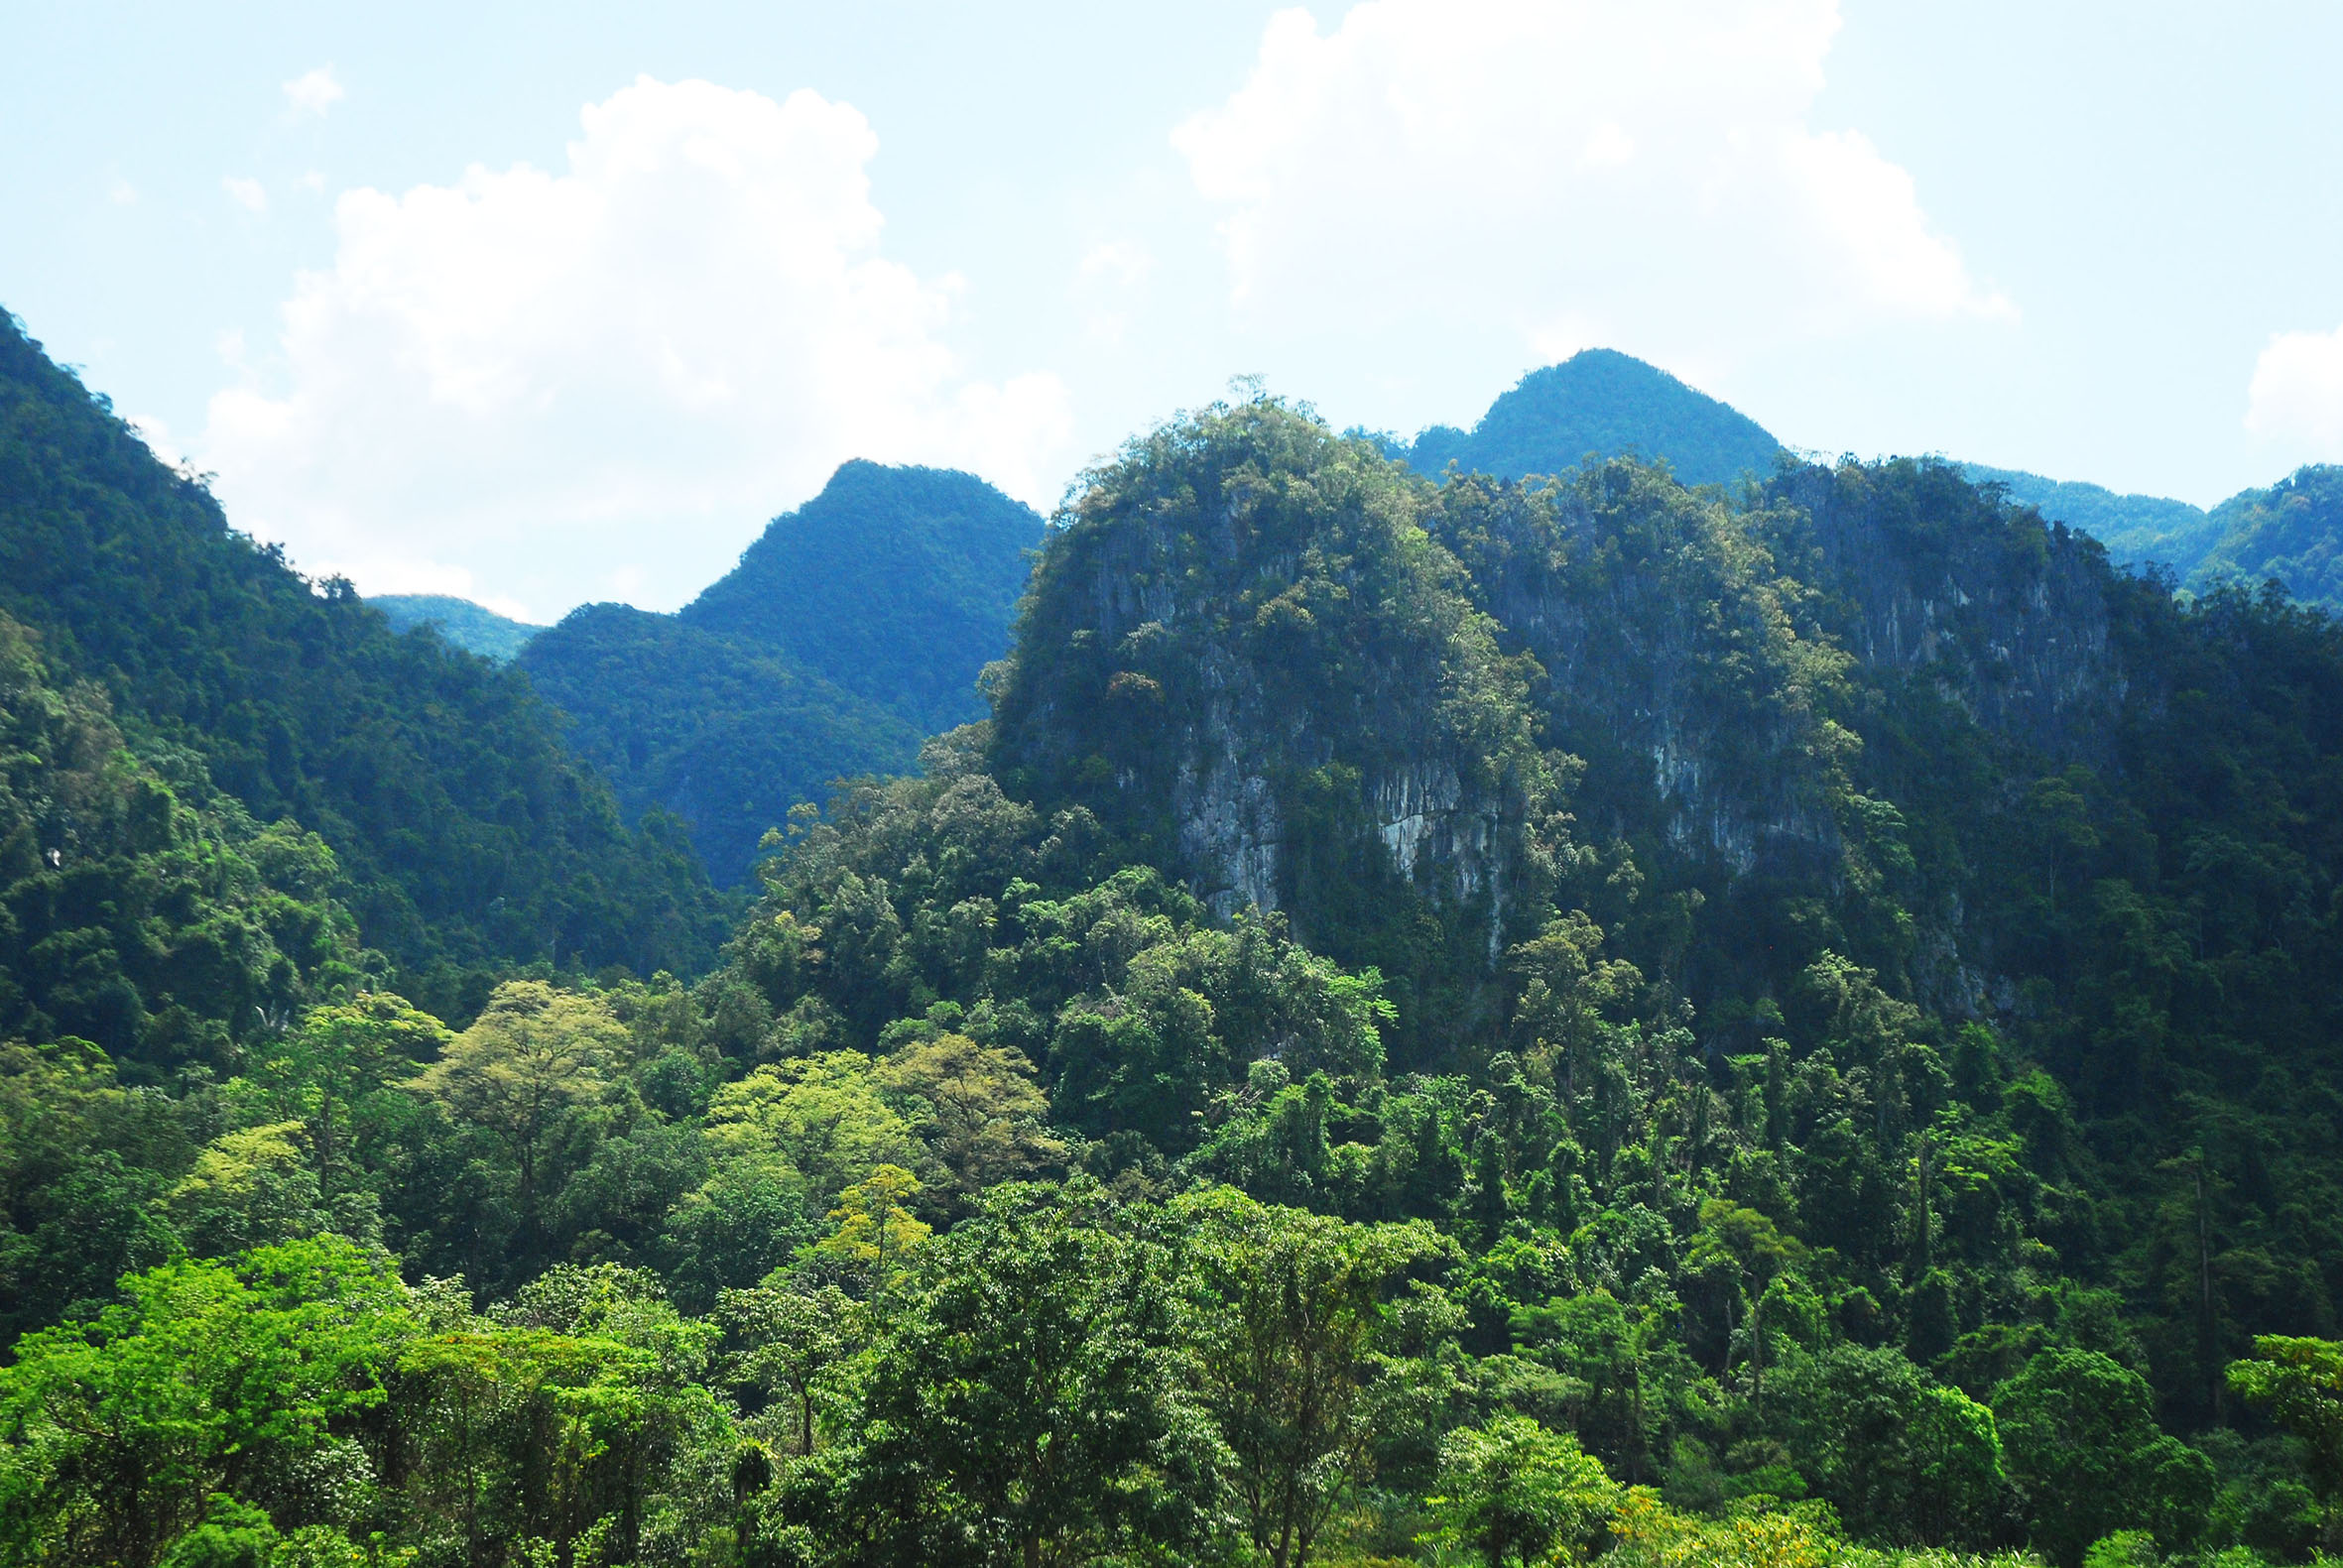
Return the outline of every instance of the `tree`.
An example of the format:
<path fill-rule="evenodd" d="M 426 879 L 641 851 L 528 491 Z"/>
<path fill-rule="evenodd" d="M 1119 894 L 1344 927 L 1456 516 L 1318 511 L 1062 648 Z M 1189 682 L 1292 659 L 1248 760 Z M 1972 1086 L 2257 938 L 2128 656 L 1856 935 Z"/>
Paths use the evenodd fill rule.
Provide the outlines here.
<path fill-rule="evenodd" d="M 289 1080 L 304 1101 L 301 1111 L 308 1125 L 321 1193 L 332 1193 L 336 1161 L 349 1157 L 344 1131 L 358 1102 L 375 1090 L 413 1078 L 452 1043 L 454 1035 L 436 1019 L 388 992 L 372 992 L 351 1001 L 317 1007 L 256 1066 L 255 1075 L 266 1080 L 272 1070 Z"/>
<path fill-rule="evenodd" d="M 386 1380 L 415 1329 L 407 1291 L 387 1261 L 334 1236 L 252 1252 L 233 1262 L 181 1262 L 124 1279 L 124 1299 L 89 1321 L 28 1334 L 0 1380 L 0 1555 L 13 1562 L 119 1563 L 141 1568 L 203 1515 L 211 1493 L 262 1497 L 285 1490 L 349 1417 L 383 1402 Z"/>
<path fill-rule="evenodd" d="M 200 1150 L 189 1172 L 171 1190 L 170 1207 L 183 1235 L 195 1252 L 218 1256 L 309 1236 L 333 1227 L 322 1210 L 317 1180 L 301 1147 L 308 1129 L 300 1121 L 288 1121 L 227 1132 Z"/>
<path fill-rule="evenodd" d="M 1188 1242 L 1189 1332 L 1202 1376 L 1201 1389 L 1228 1450 L 1227 1472 L 1256 1548 L 1277 1568 L 1303 1568 L 1333 1508 L 1366 1472 L 1371 1436 L 1361 1395 L 1374 1373 L 1373 1355 L 1391 1281 L 1410 1265 L 1445 1252 L 1445 1245 L 1427 1225 L 1359 1227 L 1296 1209 L 1267 1207 L 1232 1189 L 1220 1187 L 1180 1201 L 1172 1210 Z"/>
<path fill-rule="evenodd" d="M 928 1143 L 963 1197 L 1005 1180 L 1020 1179 L 1064 1157 L 1064 1145 L 1044 1130 L 1049 1108 L 1023 1053 L 1009 1047 L 983 1045 L 961 1034 L 946 1032 L 929 1041 L 909 1045 L 882 1064 L 877 1079 L 883 1091 L 913 1104 L 914 1126 Z"/>
<path fill-rule="evenodd" d="M 906 1167 L 923 1163 L 921 1147 L 902 1119 L 883 1099 L 868 1056 L 841 1049 L 760 1068 L 714 1093 L 706 1120 L 707 1139 L 720 1161 L 747 1160 L 780 1164 L 801 1182 L 811 1205 L 831 1203 L 846 1186 L 883 1163 Z"/>
<path fill-rule="evenodd" d="M 883 1288 L 901 1267 L 907 1256 L 929 1239 L 931 1228 L 912 1215 L 902 1202 L 923 1190 L 918 1179 L 898 1165 L 882 1164 L 864 1181 L 846 1188 L 828 1217 L 837 1228 L 814 1249 L 868 1269 L 873 1289 Z"/>
<path fill-rule="evenodd" d="M 1143 1541 L 1174 1550 L 1205 1532 L 1213 1482 L 1210 1435 L 1184 1393 L 1191 1380 L 1178 1361 L 1169 1269 L 1161 1250 L 1112 1213 L 1089 1219 L 1072 1203 L 1014 1186 L 988 1194 L 980 1210 L 930 1247 L 892 1303 L 890 1327 L 871 1353 L 869 1381 L 856 1417 L 865 1436 L 845 1467 L 853 1520 L 878 1536 L 871 1560 L 907 1564 L 1019 1563 L 1028 1568 L 1092 1562 Z"/>
<path fill-rule="evenodd" d="M 816 1432 L 815 1405 L 824 1378 L 857 1348 L 861 1332 L 860 1307 L 834 1285 L 802 1290 L 778 1271 L 756 1287 L 723 1291 L 715 1309 L 738 1348 L 728 1361 L 729 1375 L 735 1384 L 755 1390 L 765 1398 L 784 1397 L 793 1405 L 799 1455 L 812 1454 Z"/>
<path fill-rule="evenodd" d="M 1997 1430 L 1995 1411 L 1932 1382 L 1894 1347 L 1861 1348 L 1841 1345 L 1791 1364 L 1768 1405 L 1798 1469 L 1857 1536 L 1917 1543 L 1982 1545 L 1998 1521 L 2003 1486 L 2003 1434 Z"/>
<path fill-rule="evenodd" d="M 1575 910 L 1545 923 L 1538 936 L 1507 950 L 1506 967 L 1521 979 L 1522 989 L 1516 1011 L 1516 1025 L 1530 1053 L 1544 1058 L 1560 1083 L 1565 1101 L 1574 1098 L 1586 1055 L 1603 1027 L 1605 1017 L 1633 999 L 1644 979 L 1634 965 L 1619 959 L 1598 959 L 1605 933 L 1584 910 Z"/>
<path fill-rule="evenodd" d="M 2145 1380 L 2103 1353 L 2053 1346 L 2038 1353 L 1993 1395 L 2011 1475 L 2028 1496 L 2035 1544 L 2054 1562 L 2074 1565 L 2093 1542 L 2119 1529 L 2152 1525 L 2167 1547 L 2184 1547 L 2198 1525 L 2211 1488 L 2211 1467 L 2201 1454 L 2158 1431 L 2153 1418 L 2153 1394 Z"/>
<path fill-rule="evenodd" d="M 1701 1205 L 1701 1230 L 1685 1257 L 1688 1269 L 1712 1264 L 1723 1267 L 1733 1278 L 1727 1292 L 1727 1355 L 1729 1363 L 1735 1303 L 1743 1296 L 1744 1280 L 1752 1282 L 1746 1292 L 1754 1301 L 1749 1331 L 1754 1391 L 1762 1395 L 1766 1347 L 1762 1314 L 1767 1290 L 1782 1269 L 1802 1260 L 1806 1249 L 1793 1237 L 1782 1236 L 1770 1216 L 1722 1198 L 1709 1198 Z"/>
<path fill-rule="evenodd" d="M 1459 1428 L 1441 1442 L 1437 1496 L 1425 1500 L 1439 1527 L 1430 1538 L 1447 1548 L 1473 1551 L 1491 1568 L 1515 1561 L 1527 1566 L 1559 1554 L 1575 1561 L 1600 1540 L 1606 1521 L 1625 1496 L 1595 1459 L 1581 1451 L 1574 1435 L 1551 1432 L 1528 1417 L 1505 1414 L 1478 1428 Z"/>
<path fill-rule="evenodd" d="M 2228 1386 L 2250 1405 L 2262 1411 L 2305 1444 L 2310 1476 L 2331 1518 L 2337 1512 L 2339 1494 L 2343 1494 L 2343 1344 L 2311 1338 L 2261 1335 L 2254 1342 L 2255 1356 L 2232 1363 L 2227 1372 Z"/>
<path fill-rule="evenodd" d="M 525 1242 L 533 1246 L 537 1236 L 538 1164 L 545 1141 L 558 1120 L 572 1107 L 598 1096 L 605 1084 L 604 1071 L 625 1050 L 629 1037 L 624 1026 L 600 1000 L 530 980 L 500 984 L 477 1020 L 418 1081 L 418 1087 L 459 1119 L 481 1128 L 504 1144 L 518 1165 L 520 1206 Z"/>

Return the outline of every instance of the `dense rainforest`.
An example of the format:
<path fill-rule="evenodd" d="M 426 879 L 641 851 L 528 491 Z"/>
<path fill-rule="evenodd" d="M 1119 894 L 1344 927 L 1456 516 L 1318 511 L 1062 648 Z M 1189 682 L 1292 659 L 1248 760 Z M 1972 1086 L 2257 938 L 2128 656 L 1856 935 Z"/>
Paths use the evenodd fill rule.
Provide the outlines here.
<path fill-rule="evenodd" d="M 663 818 L 633 835 L 525 681 L 286 571 L 26 345 L 0 482 L 0 1557 L 55 1565 L 1508 1564 L 2284 1564 L 2343 1548 L 2343 629 L 2275 590 L 2187 594 L 1941 462 L 1777 463 L 1727 488 L 1629 457 L 1438 481 L 1274 398 L 1211 408 L 1137 437 L 1081 479 L 1047 533 L 975 720 L 926 739 L 916 768 L 777 812 L 719 952 L 495 943 L 486 904 L 454 902 L 473 791 L 534 766 L 574 784 L 570 816 L 504 815 L 515 900 L 593 891 L 636 937 L 713 906 Z M 640 677 L 873 700 L 793 649 L 726 667 L 679 616 L 644 654 L 601 644 L 605 686 Z M 411 783 L 384 816 L 335 762 L 335 723 L 366 724 Z M 454 987 L 404 921 L 464 955 Z M 964 715 L 901 707 L 915 732 Z"/>

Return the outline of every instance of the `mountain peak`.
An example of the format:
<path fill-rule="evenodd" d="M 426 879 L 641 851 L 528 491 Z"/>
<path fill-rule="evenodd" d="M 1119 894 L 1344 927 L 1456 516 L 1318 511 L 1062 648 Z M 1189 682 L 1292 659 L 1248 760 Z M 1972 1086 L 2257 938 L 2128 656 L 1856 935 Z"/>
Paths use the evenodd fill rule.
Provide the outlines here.
<path fill-rule="evenodd" d="M 1042 541 L 1040 516 L 969 472 L 855 459 L 842 464 L 817 496 L 777 519 L 743 551 L 738 565 L 679 612 L 679 620 L 705 630 L 746 637 L 784 651 L 848 691 L 900 709 L 929 731 L 981 717 L 974 673 L 1004 650 L 1009 619 L 1028 576 L 1027 552 Z"/>
<path fill-rule="evenodd" d="M 1588 454 L 1666 458 L 1677 477 L 1690 484 L 1724 483 L 1748 474 L 1765 476 L 1782 444 L 1748 416 L 1684 384 L 1670 373 L 1617 350 L 1591 347 L 1559 363 L 1531 371 L 1511 390 L 1499 397 L 1470 432 L 1443 425 L 1431 426 L 1392 453 L 1435 478 L 1453 460 L 1460 468 L 1511 478 L 1572 469 Z"/>

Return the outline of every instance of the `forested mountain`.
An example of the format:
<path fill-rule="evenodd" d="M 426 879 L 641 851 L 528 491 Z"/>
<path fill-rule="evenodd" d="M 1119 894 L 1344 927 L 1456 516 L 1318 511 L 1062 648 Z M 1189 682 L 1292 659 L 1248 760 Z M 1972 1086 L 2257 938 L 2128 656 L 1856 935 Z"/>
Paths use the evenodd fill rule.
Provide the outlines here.
<path fill-rule="evenodd" d="M 923 736 L 979 716 L 978 672 L 1006 650 L 1009 621 L 1043 532 L 1040 518 L 971 474 L 853 461 L 840 467 L 819 496 L 770 524 L 733 569 L 672 618 L 605 604 L 583 608 L 532 641 L 519 662 L 541 690 L 573 719 L 572 742 L 610 775 L 630 815 L 660 807 L 680 817 L 718 882 L 746 880 L 761 838 L 799 803 L 823 800 L 837 778 L 910 769 Z"/>
<path fill-rule="evenodd" d="M 2244 491 L 2215 508 L 2208 520 L 2220 533 L 2188 575 L 2190 586 L 2232 580 L 2255 584 L 2275 577 L 2296 598 L 2343 613 L 2343 465 L 2312 465 L 2268 489 Z"/>
<path fill-rule="evenodd" d="M 1935 461 L 1778 465 L 1757 485 L 1697 490 L 1639 460 L 1571 461 L 1556 482 L 1426 476 L 1262 398 L 1158 428 L 1089 473 L 1044 543 L 984 719 L 927 741 L 916 775 L 858 781 L 790 826 L 720 963 L 697 979 L 511 975 L 458 1032 L 364 972 L 310 840 L 251 825 L 107 731 L 99 699 L 19 651 L 7 673 L 14 887 L 46 884 L 38 842 L 87 800 L 89 861 L 165 917 L 130 980 L 149 1014 L 262 1021 L 215 1069 L 145 1088 L 69 1030 L 77 996 L 21 958 L 0 1071 L 1 1554 L 25 1563 L 1000 1564 L 1940 1565 L 1943 1548 L 2093 1568 L 2296 1562 L 2343 1544 L 2343 1346 L 2330 1341 L 2343 1267 L 2343 630 L 2275 593 L 2174 594 L 2112 567 L 2104 547 Z M 602 610 L 565 621 L 584 684 L 641 663 L 720 708 L 751 627 Z M 251 961 L 216 985 L 168 961 L 192 927 L 241 932 Z M 802 654 L 769 641 L 740 683 L 830 702 Z M 651 707 L 614 711 L 596 744 L 691 745 Z"/>
<path fill-rule="evenodd" d="M 620 605 L 583 606 L 530 646 L 521 663 L 542 693 L 570 716 L 567 740 L 613 779 L 623 807 L 632 815 L 656 809 L 675 813 L 717 882 L 734 885 L 748 877 L 764 834 L 786 822 L 792 805 L 825 799 L 833 779 L 903 771 L 916 756 L 922 732 L 892 710 L 832 685 L 772 645 Z"/>
<path fill-rule="evenodd" d="M 201 774 L 197 801 L 216 786 L 258 822 L 288 820 L 329 844 L 361 940 L 402 972 L 402 982 L 450 1010 L 486 995 L 485 964 L 541 959 L 572 965 L 698 968 L 710 955 L 716 906 L 685 846 L 653 832 L 629 832 L 602 782 L 573 759 L 526 681 L 424 635 L 401 636 L 342 582 L 308 583 L 275 550 L 234 533 L 204 487 L 159 463 L 135 434 L 8 319 L 0 321 L 0 609 L 34 634 L 55 685 L 94 682 L 135 754 L 151 757 L 172 788 Z M 87 922 L 67 905 L 55 914 L 58 941 Z"/>
<path fill-rule="evenodd" d="M 510 661 L 544 628 L 511 619 L 465 599 L 444 595 L 370 595 L 366 601 L 388 618 L 395 629 L 403 632 L 418 626 L 432 626 L 452 646 L 497 662 Z"/>
<path fill-rule="evenodd" d="M 1574 469 L 1586 455 L 1664 458 L 1686 484 L 1727 483 L 1747 475 L 1763 478 L 1772 471 L 1781 444 L 1760 425 L 1727 405 L 1698 392 L 1665 372 L 1613 349 L 1587 349 L 1558 364 L 1531 372 L 1515 388 L 1499 397 L 1470 432 L 1446 425 L 1429 426 L 1406 444 L 1386 439 L 1385 451 L 1435 479 L 1453 462 L 1466 472 L 1482 472 L 1508 479 Z"/>

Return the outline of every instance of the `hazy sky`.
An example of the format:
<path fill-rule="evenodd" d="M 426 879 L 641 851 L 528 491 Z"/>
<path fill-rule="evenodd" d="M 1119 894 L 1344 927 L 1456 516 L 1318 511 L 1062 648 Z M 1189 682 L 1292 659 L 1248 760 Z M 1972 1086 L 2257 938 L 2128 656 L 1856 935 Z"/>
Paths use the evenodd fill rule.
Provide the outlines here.
<path fill-rule="evenodd" d="M 848 455 L 969 466 L 1046 511 L 1079 467 L 1132 431 L 1255 372 L 1344 425 L 1467 424 L 1525 370 L 1599 343 L 1659 362 L 1810 449 L 1947 454 L 2207 503 L 2343 447 L 2343 5 L 1769 0 L 1599 4 L 1399 0 L 1300 9 L 1218 0 L 1150 7 L 940 3 L 323 7 L 0 4 L 0 303 L 145 427 L 164 456 L 210 470 L 236 524 L 373 591 L 451 590 L 542 620 L 591 598 L 677 606 Z"/>

